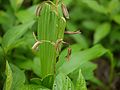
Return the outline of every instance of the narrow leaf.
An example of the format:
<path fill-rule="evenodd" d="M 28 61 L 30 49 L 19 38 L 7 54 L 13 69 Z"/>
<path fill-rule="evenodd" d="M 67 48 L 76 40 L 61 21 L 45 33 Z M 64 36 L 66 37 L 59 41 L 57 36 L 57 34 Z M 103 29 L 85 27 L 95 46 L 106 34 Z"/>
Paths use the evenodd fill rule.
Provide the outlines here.
<path fill-rule="evenodd" d="M 35 15 L 36 7 L 38 6 L 33 6 L 27 9 L 18 11 L 16 14 L 16 16 L 21 23 L 24 23 L 33 21 L 35 19 Z"/>
<path fill-rule="evenodd" d="M 109 0 L 108 7 L 108 11 L 112 14 L 113 12 L 113 14 L 117 12 L 118 9 L 120 4 L 119 1 L 120 0 L 111 0 L 110 2 Z"/>
<path fill-rule="evenodd" d="M 22 86 L 20 86 L 22 87 L 16 90 L 51 90 L 49 89 L 48 89 L 42 86 L 34 84 L 27 84 Z"/>
<path fill-rule="evenodd" d="M 62 61 L 63 63 L 61 64 L 62 65 L 57 68 L 57 72 L 62 72 L 66 74 L 68 74 L 76 69 L 80 66 L 89 60 L 92 60 L 101 56 L 104 55 L 107 51 L 105 48 L 102 47 L 101 45 L 95 45 L 95 46 L 89 49 L 80 52 L 74 53 L 71 55 L 71 58 L 70 61 L 66 61 L 66 58 L 61 58 L 64 59 L 64 63 L 63 60 L 60 59 L 60 61 Z M 59 65 L 59 63 L 62 63 L 60 62 L 58 63 L 57 65 Z"/>
<path fill-rule="evenodd" d="M 5 90 L 11 90 L 13 79 L 12 75 L 12 71 L 9 65 L 8 61 L 6 61 L 6 76 L 7 76 L 5 84 Z"/>
<path fill-rule="evenodd" d="M 54 75 L 49 75 L 42 80 L 42 85 L 48 88 L 52 89 L 52 88 L 54 81 Z"/>
<path fill-rule="evenodd" d="M 99 4 L 98 3 L 97 1 L 93 0 L 82 0 L 82 2 L 86 3 L 89 7 L 95 11 L 99 12 L 100 13 L 107 14 L 107 9 L 103 6 Z"/>
<path fill-rule="evenodd" d="M 58 74 L 56 77 L 53 85 L 53 89 L 51 90 L 74 90 L 73 85 L 71 81 L 68 76 L 62 73 Z"/>
<path fill-rule="evenodd" d="M 3 40 L 2 44 L 2 47 L 4 47 L 6 53 L 9 49 L 10 49 L 14 47 L 15 47 L 16 43 L 17 44 L 20 39 L 19 38 L 25 34 L 28 30 L 28 28 L 30 28 L 34 23 L 34 21 L 20 25 L 14 27 L 9 30 L 8 29 L 8 33 L 7 31 L 6 34 L 4 36 L 2 42 Z"/>
<path fill-rule="evenodd" d="M 13 73 L 12 72 L 13 79 L 12 86 L 12 90 L 16 90 L 22 86 L 25 82 L 25 76 L 24 72 L 14 65 L 12 64 L 10 65 Z"/>
<path fill-rule="evenodd" d="M 24 0 L 10 0 L 10 3 L 12 7 L 14 10 L 15 11 L 17 11 L 20 7 L 22 3 Z"/>
<path fill-rule="evenodd" d="M 110 23 L 106 23 L 108 22 L 104 23 L 98 26 L 95 32 L 94 37 L 94 44 L 96 44 L 97 43 L 109 34 L 111 27 Z"/>
<path fill-rule="evenodd" d="M 89 61 L 90 62 L 87 62 L 81 65 L 80 67 L 82 71 L 82 73 L 86 80 L 90 80 L 93 76 L 94 78 L 94 71 L 97 67 L 97 65 Z"/>
<path fill-rule="evenodd" d="M 117 14 L 112 17 L 115 22 L 119 24 L 120 24 L 120 14 Z"/>
<path fill-rule="evenodd" d="M 87 90 L 86 85 L 86 84 L 85 80 L 81 72 L 81 70 L 79 70 L 79 74 L 77 80 L 76 81 L 76 85 L 75 86 L 76 90 Z"/>

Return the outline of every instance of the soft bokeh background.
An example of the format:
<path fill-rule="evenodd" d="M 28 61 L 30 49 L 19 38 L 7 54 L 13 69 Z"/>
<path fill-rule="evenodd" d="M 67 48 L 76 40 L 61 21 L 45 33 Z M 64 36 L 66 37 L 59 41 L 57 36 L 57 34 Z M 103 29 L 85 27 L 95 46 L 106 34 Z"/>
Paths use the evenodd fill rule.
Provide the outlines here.
<path fill-rule="evenodd" d="M 68 20 L 67 21 L 67 25 L 66 30 L 73 31 L 81 30 L 81 34 L 75 35 L 65 35 L 65 41 L 69 42 L 75 53 L 79 47 L 82 51 L 93 46 L 97 44 L 101 44 L 104 47 L 110 51 L 110 53 L 111 57 L 106 55 L 101 57 L 86 64 L 86 69 L 88 65 L 89 71 L 82 72 L 84 73 L 91 72 L 87 74 L 85 74 L 85 78 L 87 82 L 88 90 L 120 90 L 120 86 L 119 88 L 120 82 L 120 0 L 63 0 L 63 1 L 67 6 L 70 15 L 70 19 Z M 5 33 L 8 32 L 11 28 L 17 31 L 18 30 L 24 27 L 25 30 L 24 33 L 27 32 L 24 36 L 19 37 L 23 37 L 18 41 L 14 42 L 14 44 L 11 44 L 5 47 L 10 47 L 9 50 L 10 52 L 7 54 L 6 58 L 19 67 L 26 70 L 27 70 L 26 73 L 30 78 L 29 74 L 32 67 L 33 71 L 37 73 L 36 68 L 33 64 L 30 59 L 33 58 L 32 53 L 30 49 L 34 42 L 34 37 L 33 39 L 32 33 L 35 29 L 33 26 L 31 30 L 27 30 L 25 29 L 32 25 L 32 20 L 35 19 L 35 11 L 37 4 L 43 1 L 41 0 L 0 0 L 0 45 L 2 44 L 2 40 Z M 5 77 L 3 71 L 4 73 L 5 63 L 3 56 L 2 58 L 2 53 L 0 53 L 0 87 L 2 88 Z M 25 25 L 16 28 L 15 26 L 21 24 L 21 23 Z M 114 68 L 113 73 L 110 73 L 111 67 L 113 67 Z M 8 38 L 9 38 L 14 34 L 10 33 L 10 37 L 8 34 Z M 112 58 L 112 62 L 111 64 L 110 58 Z M 18 49 L 12 49 L 13 47 Z M 0 52 L 2 52 L 2 49 L 0 49 Z M 109 81 L 110 74 L 111 76 L 110 80 Z M 7 51 L 3 53 L 6 53 L 8 50 L 5 50 Z M 19 35 L 16 34 L 16 36 L 19 36 Z M 21 33 L 23 33 L 22 30 Z M 15 40 L 17 39 L 12 39 Z"/>

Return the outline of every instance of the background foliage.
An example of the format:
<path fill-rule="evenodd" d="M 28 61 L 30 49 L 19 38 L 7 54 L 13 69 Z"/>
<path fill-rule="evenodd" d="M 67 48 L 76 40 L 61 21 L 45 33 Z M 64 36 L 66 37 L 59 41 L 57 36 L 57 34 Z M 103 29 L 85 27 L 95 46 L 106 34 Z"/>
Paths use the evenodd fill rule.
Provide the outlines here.
<path fill-rule="evenodd" d="M 71 44 L 72 51 L 72 55 L 69 64 L 65 62 L 65 58 L 64 57 L 67 51 L 65 47 L 63 47 L 63 51 L 60 55 L 60 59 L 57 65 L 57 72 L 65 72 L 65 74 L 69 74 L 69 79 L 70 77 L 75 85 L 78 85 L 74 83 L 81 74 L 82 73 L 87 82 L 88 90 L 119 90 L 120 80 L 120 6 L 120 0 L 62 0 L 67 6 L 69 11 L 70 17 L 68 21 L 66 30 L 73 31 L 80 30 L 82 34 L 78 35 L 65 35 L 65 40 Z M 7 78 L 12 78 L 10 80 L 14 82 L 6 81 L 11 85 L 13 90 L 17 90 L 14 88 L 22 86 L 22 83 L 31 84 L 23 86 L 23 90 L 27 88 L 36 88 L 43 87 L 38 85 L 38 83 L 42 83 L 45 87 L 44 81 L 41 82 L 38 78 L 40 74 L 38 66 L 40 68 L 38 57 L 34 55 L 34 53 L 30 50 L 35 41 L 33 37 L 32 32 L 36 30 L 35 22 L 36 18 L 35 19 L 35 14 L 36 6 L 43 0 L 0 0 L 0 88 L 3 88 L 7 74 Z M 60 73 L 55 80 L 58 79 L 68 77 Z M 6 66 L 6 72 L 4 71 Z M 6 60 L 8 61 L 6 65 Z M 9 88 L 5 90 L 10 90 Z M 12 69 L 13 75 L 11 72 Z M 78 75 L 79 72 L 79 76 Z"/>

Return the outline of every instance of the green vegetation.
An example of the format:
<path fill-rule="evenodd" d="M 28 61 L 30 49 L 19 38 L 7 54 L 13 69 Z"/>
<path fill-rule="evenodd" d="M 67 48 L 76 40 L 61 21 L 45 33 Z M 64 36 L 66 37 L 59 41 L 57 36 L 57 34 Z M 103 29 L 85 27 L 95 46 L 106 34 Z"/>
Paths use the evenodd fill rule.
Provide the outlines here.
<path fill-rule="evenodd" d="M 120 78 L 120 30 L 120 1 L 118 0 L 50 0 L 14 0 L 0 0 L 0 89 L 3 90 L 119 90 Z M 67 8 L 69 12 L 68 16 Z"/>

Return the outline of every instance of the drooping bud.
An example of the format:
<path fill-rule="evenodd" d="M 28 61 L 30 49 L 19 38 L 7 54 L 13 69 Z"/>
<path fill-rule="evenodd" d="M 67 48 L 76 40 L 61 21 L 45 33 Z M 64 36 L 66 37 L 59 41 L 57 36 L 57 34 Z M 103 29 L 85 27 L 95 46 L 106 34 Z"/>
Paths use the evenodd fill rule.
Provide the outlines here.
<path fill-rule="evenodd" d="M 40 10 L 41 12 L 42 7 L 39 5 L 36 10 L 36 16 L 39 16 L 40 14 Z"/>
<path fill-rule="evenodd" d="M 63 14 L 66 19 L 69 19 L 69 14 L 66 6 L 62 3 L 61 6 Z"/>
<path fill-rule="evenodd" d="M 68 52 L 66 57 L 69 62 L 70 58 L 72 50 L 71 48 L 68 48 Z"/>

